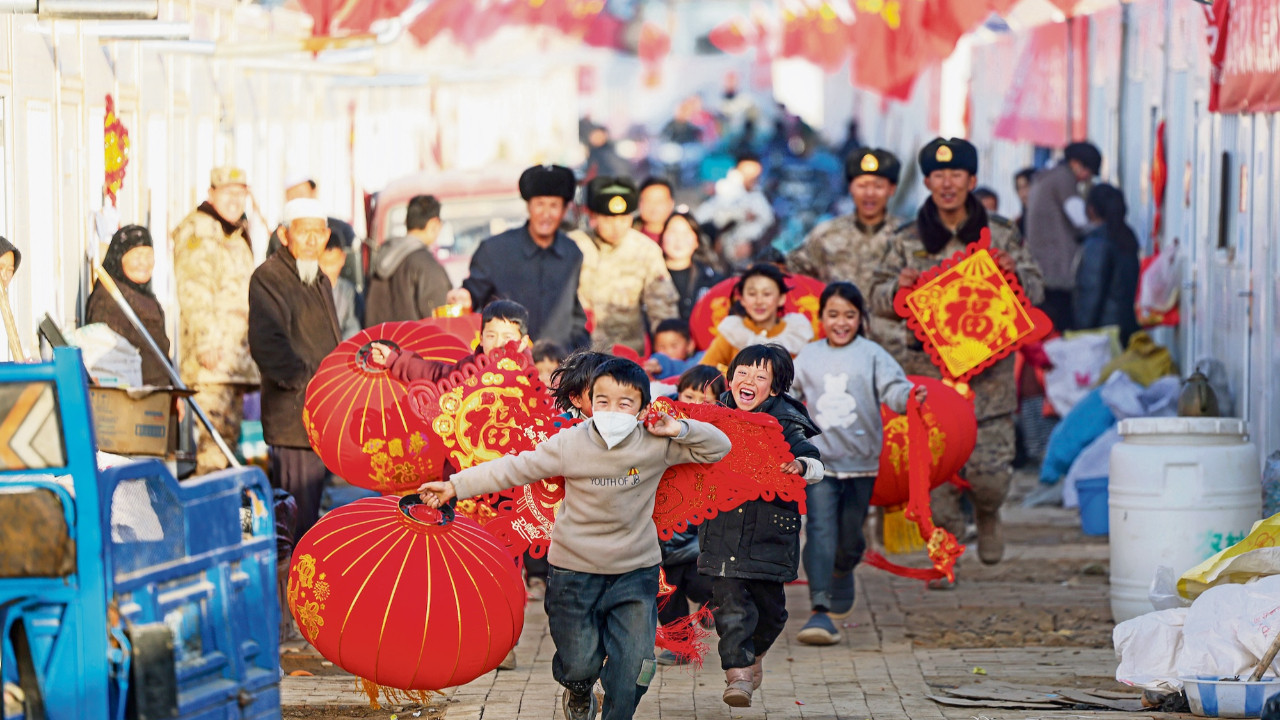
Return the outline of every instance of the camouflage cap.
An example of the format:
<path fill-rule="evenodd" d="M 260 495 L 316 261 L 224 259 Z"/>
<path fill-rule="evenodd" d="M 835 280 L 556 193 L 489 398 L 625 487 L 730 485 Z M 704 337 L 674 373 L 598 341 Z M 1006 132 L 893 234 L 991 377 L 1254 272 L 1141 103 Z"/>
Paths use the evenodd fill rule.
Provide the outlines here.
<path fill-rule="evenodd" d="M 229 185 L 238 185 L 247 186 L 247 177 L 245 171 L 239 167 L 231 166 L 222 166 L 212 169 L 210 177 L 210 186 L 215 189 Z"/>

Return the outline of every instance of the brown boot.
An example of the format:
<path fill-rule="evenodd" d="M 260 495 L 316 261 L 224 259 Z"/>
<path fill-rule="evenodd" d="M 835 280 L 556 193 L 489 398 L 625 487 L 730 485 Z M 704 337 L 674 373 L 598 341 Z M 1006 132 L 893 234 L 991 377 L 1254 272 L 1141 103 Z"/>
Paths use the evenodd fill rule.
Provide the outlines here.
<path fill-rule="evenodd" d="M 1004 554 L 1004 542 L 1002 524 L 998 510 L 991 512 L 985 512 L 980 510 L 976 513 L 978 536 L 978 552 L 981 562 L 987 565 L 993 565 L 1000 562 Z"/>
<path fill-rule="evenodd" d="M 763 655 L 758 655 L 750 669 L 752 672 L 752 684 L 753 690 L 758 690 L 761 685 L 763 676 L 762 665 Z"/>
<path fill-rule="evenodd" d="M 727 687 L 722 696 L 723 702 L 732 707 L 750 707 L 753 689 L 753 671 L 751 667 L 744 668 L 733 668 L 726 671 L 726 681 Z"/>

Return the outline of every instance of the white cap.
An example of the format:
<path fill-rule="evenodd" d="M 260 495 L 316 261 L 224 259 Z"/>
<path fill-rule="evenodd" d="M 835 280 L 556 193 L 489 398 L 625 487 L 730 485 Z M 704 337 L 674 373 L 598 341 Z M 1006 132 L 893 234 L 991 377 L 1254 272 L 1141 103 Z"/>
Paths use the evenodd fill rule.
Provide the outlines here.
<path fill-rule="evenodd" d="M 312 174 L 304 170 L 293 169 L 285 175 L 283 188 L 287 190 L 293 187 L 309 181 L 314 181 Z"/>
<path fill-rule="evenodd" d="M 323 205 L 320 201 L 309 198 L 298 198 L 288 202 L 284 209 L 284 223 L 289 224 L 298 219 L 309 219 L 313 218 L 327 221 L 327 214 Z"/>

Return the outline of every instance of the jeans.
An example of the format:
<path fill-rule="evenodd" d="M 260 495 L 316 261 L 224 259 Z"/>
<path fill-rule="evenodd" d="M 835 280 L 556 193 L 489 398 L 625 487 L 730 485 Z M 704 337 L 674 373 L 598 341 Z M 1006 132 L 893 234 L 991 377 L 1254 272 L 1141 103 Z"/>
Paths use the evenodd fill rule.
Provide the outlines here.
<path fill-rule="evenodd" d="M 867 514 L 875 480 L 874 476 L 840 479 L 828 474 L 821 481 L 806 488 L 807 503 L 806 542 L 802 556 L 813 608 L 831 608 L 832 574 L 845 575 L 852 572 L 861 559 L 866 547 L 863 526 Z"/>
<path fill-rule="evenodd" d="M 720 637 L 718 648 L 723 670 L 752 666 L 757 657 L 764 655 L 784 629 L 788 615 L 785 602 L 784 584 L 778 581 L 714 577 L 712 583 L 714 614 L 717 631 Z"/>
<path fill-rule="evenodd" d="M 665 625 L 689 615 L 689 601 L 701 605 L 706 604 L 711 598 L 711 578 L 698 573 L 696 560 L 685 563 L 680 563 L 664 567 L 667 583 L 675 587 L 674 591 L 658 611 L 659 625 Z"/>
<path fill-rule="evenodd" d="M 550 632 L 556 648 L 552 666 L 553 678 L 568 690 L 579 695 L 590 693 L 597 678 L 601 679 L 605 695 L 602 720 L 626 720 L 632 718 L 641 698 L 647 690 L 655 668 L 653 652 L 657 622 L 656 598 L 659 575 L 658 565 L 618 575 L 606 575 L 572 571 L 550 565 L 544 602 Z"/>

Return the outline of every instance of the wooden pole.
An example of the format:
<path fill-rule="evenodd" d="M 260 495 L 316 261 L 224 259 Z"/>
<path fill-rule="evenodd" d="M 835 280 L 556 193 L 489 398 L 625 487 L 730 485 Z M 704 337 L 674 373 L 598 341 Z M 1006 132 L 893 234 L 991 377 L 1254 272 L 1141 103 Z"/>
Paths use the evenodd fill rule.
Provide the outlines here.
<path fill-rule="evenodd" d="M 2 316 L 12 359 L 16 362 L 27 362 L 28 359 L 22 346 L 9 300 L 8 287 L 0 282 L 0 316 Z"/>

